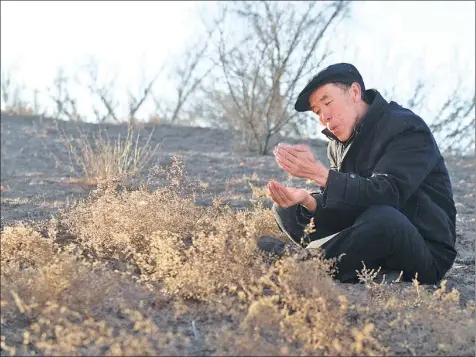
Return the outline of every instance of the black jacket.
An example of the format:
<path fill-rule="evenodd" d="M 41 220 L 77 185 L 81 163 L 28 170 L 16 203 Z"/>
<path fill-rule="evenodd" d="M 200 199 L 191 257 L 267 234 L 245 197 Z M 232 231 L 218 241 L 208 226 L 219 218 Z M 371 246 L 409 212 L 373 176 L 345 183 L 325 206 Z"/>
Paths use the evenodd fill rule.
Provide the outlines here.
<path fill-rule="evenodd" d="M 455 229 L 456 211 L 450 178 L 442 156 L 430 130 L 424 121 L 417 115 L 394 102 L 388 103 L 376 90 L 366 90 L 365 95 L 370 106 L 367 114 L 356 126 L 351 140 L 342 143 L 328 131 L 323 131 L 331 140 L 328 147 L 328 155 L 331 166 L 326 188 L 314 196 L 318 206 L 314 216 L 316 227 L 320 221 L 334 220 L 347 221 L 350 225 L 367 208 L 374 205 L 388 205 L 401 211 L 417 228 L 426 241 L 435 261 L 441 279 L 452 265 L 456 256 L 455 243 L 456 234 Z"/>

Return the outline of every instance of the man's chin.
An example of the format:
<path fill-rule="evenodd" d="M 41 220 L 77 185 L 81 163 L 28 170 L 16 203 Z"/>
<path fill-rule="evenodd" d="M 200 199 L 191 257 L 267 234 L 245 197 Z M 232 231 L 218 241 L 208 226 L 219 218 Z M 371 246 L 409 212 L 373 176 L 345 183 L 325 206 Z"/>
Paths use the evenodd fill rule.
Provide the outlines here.
<path fill-rule="evenodd" d="M 345 142 L 350 138 L 350 135 L 349 134 L 337 133 L 335 134 L 334 135 L 340 140 L 338 141 Z"/>

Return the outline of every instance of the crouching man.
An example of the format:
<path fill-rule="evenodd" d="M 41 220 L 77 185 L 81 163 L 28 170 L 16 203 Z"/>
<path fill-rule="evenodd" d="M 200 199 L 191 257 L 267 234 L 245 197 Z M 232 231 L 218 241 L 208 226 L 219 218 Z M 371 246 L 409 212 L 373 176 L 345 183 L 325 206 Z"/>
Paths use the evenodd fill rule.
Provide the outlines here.
<path fill-rule="evenodd" d="M 313 154 L 308 146 L 279 144 L 273 151 L 278 165 L 292 176 L 312 180 L 319 186 L 318 193 L 308 193 L 305 189 L 286 187 L 277 182 L 268 182 L 268 193 L 274 202 L 273 209 L 278 226 L 295 242 L 303 247 L 321 247 L 325 258 L 338 258 L 336 278 L 343 282 L 355 282 L 364 262 L 366 268 L 402 272 L 402 280 L 409 281 L 417 276 L 419 283 L 434 284 L 442 279 L 455 260 L 455 224 L 456 212 L 450 179 L 442 156 L 429 128 L 419 116 L 394 102 L 387 102 L 377 90 L 366 90 L 361 76 L 353 64 L 339 63 L 328 67 L 317 74 L 299 94 L 295 107 L 298 112 L 313 111 L 324 128 L 323 133 L 329 138 L 328 155 L 331 167 L 327 169 Z M 257 245 L 268 252 L 279 253 L 283 251 L 283 241 L 263 236 Z M 309 237 L 311 242 L 302 242 L 303 230 L 313 217 L 315 230 Z"/>

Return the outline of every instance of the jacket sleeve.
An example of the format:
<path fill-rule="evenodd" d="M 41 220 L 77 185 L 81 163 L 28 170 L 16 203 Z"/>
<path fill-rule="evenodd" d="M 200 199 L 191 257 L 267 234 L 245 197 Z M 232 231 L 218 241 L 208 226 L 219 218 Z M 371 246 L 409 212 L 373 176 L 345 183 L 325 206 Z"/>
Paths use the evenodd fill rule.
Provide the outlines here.
<path fill-rule="evenodd" d="M 325 192 L 317 201 L 318 205 L 317 211 L 327 208 L 333 208 L 343 210 L 361 211 L 373 205 L 387 205 L 400 209 L 423 182 L 434 166 L 437 160 L 437 150 L 432 134 L 428 129 L 413 127 L 397 134 L 389 141 L 384 152 L 373 169 L 371 177 L 367 178 L 359 176 L 355 173 L 344 173 L 330 170 Z"/>
<path fill-rule="evenodd" d="M 313 213 L 309 212 L 304 206 L 300 205 L 298 207 L 297 222 L 302 225 L 307 225 L 312 217 L 316 218 L 314 224 L 319 224 L 318 220 L 321 218 L 326 218 L 322 215 L 316 215 L 317 212 Z M 330 170 L 337 170 L 337 162 L 334 150 L 332 144 L 329 144 L 327 148 L 327 155 L 330 165 Z M 320 191 L 311 193 L 311 196 L 315 199 L 318 204 L 322 199 L 324 188 L 320 186 Z"/>

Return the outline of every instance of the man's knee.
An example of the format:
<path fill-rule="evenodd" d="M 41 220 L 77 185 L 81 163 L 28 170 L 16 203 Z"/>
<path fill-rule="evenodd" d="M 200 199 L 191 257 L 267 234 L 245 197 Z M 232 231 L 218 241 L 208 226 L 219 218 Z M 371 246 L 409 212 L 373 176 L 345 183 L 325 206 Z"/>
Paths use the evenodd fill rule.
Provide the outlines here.
<path fill-rule="evenodd" d="M 296 206 L 292 206 L 287 208 L 279 206 L 275 202 L 272 207 L 272 211 L 274 215 L 277 220 L 285 222 L 293 220 L 293 222 L 296 218 L 297 211 Z"/>
<path fill-rule="evenodd" d="M 386 230 L 397 228 L 401 228 L 401 227 L 409 222 L 405 215 L 395 208 L 387 205 L 376 205 L 370 207 L 362 213 L 359 219 L 367 222 L 375 224 L 381 227 Z"/>
<path fill-rule="evenodd" d="M 396 215 L 401 214 L 402 213 L 395 208 L 391 206 L 387 205 L 374 205 L 372 206 L 371 206 L 365 210 L 364 215 L 371 215 L 377 217 L 392 217 Z"/>
<path fill-rule="evenodd" d="M 297 220 L 297 206 L 293 206 L 286 208 L 278 206 L 275 202 L 272 207 L 272 211 L 279 228 L 286 233 L 293 239 L 297 239 L 295 238 L 302 234 L 302 227 L 299 226 Z"/>

